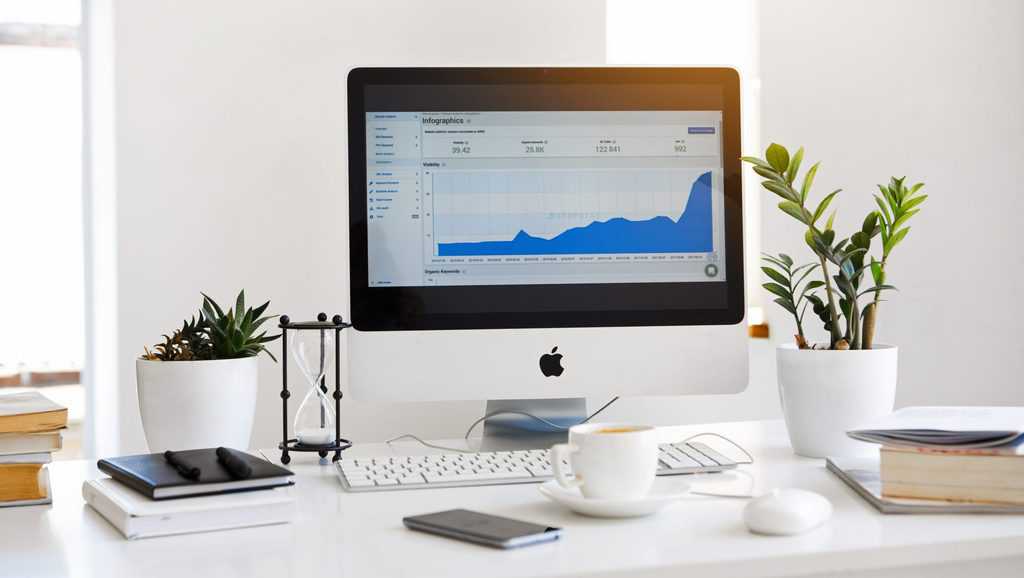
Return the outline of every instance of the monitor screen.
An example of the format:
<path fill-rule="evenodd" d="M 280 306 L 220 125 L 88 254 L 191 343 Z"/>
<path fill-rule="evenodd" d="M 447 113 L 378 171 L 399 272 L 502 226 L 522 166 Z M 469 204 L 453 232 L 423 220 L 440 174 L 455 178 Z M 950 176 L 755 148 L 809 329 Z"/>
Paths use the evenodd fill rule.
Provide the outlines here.
<path fill-rule="evenodd" d="M 350 278 L 353 322 L 359 330 L 516 328 L 736 323 L 743 318 L 738 76 L 730 69 L 605 69 L 354 69 L 349 76 L 349 170 Z"/>
<path fill-rule="evenodd" d="M 368 247 L 368 280 L 370 287 L 407 286 L 724 282 L 724 211 L 721 111 L 422 111 L 371 111 L 366 113 L 366 151 Z"/>

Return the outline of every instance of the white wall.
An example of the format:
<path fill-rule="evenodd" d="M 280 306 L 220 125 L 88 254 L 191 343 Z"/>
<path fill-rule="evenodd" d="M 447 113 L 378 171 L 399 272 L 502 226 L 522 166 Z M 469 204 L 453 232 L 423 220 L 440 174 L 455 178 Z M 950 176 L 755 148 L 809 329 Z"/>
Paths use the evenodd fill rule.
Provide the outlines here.
<path fill-rule="evenodd" d="M 117 326 L 106 334 L 116 338 L 119 420 L 97 426 L 119 432 L 121 451 L 143 450 L 132 359 L 197 306 L 200 289 L 228 301 L 244 285 L 252 298 L 273 298 L 275 311 L 298 317 L 343 310 L 346 300 L 345 70 L 352 65 L 458 65 L 603 64 L 606 56 L 604 1 L 486 3 L 469 1 L 306 2 L 300 5 L 252 1 L 172 2 L 114 1 L 117 182 Z M 1022 248 L 1011 236 L 1014 216 L 1021 213 L 1019 159 L 1023 154 L 1024 44 L 1014 27 L 1024 19 L 1024 4 L 1013 2 L 850 2 L 774 0 L 759 7 L 762 140 L 807 145 L 809 158 L 824 160 L 818 186 L 844 186 L 842 227 L 867 210 L 873 185 L 894 173 L 926 180 L 932 197 L 893 259 L 891 279 L 903 289 L 883 310 L 878 336 L 903 347 L 900 402 L 1024 402 L 1024 392 L 1014 379 L 1024 369 L 1014 328 Z M 771 352 L 766 342 L 754 342 L 752 388 L 739 396 L 622 400 L 607 412 L 608 418 L 642 416 L 657 424 L 778 415 Z M 384 405 L 345 402 L 342 419 L 347 433 L 358 440 L 377 440 L 408 431 L 431 437 L 455 436 L 483 410 L 480 402 Z M 683 24 L 664 15 L 657 6 L 612 1 L 607 18 L 609 60 L 642 64 L 694 63 L 683 42 L 667 57 Z M 254 444 L 272 446 L 278 433 L 278 366 L 264 359 Z M 763 247 L 800 253 L 801 245 L 792 225 L 764 198 Z M 634 46 L 611 44 L 626 25 L 642 28 Z M 782 340 L 790 326 L 771 308 L 773 334 Z M 728 20 L 707 25 L 731 29 Z"/>
<path fill-rule="evenodd" d="M 624 66 L 726 66 L 736 68 L 741 75 L 741 100 L 742 146 L 744 154 L 756 154 L 759 146 L 760 115 L 758 40 L 758 3 L 754 0 L 721 0 L 714 2 L 681 2 L 674 0 L 608 0 L 608 64 Z M 731 395 L 670 397 L 650 399 L 636 398 L 623 399 L 610 409 L 608 415 L 625 419 L 643 419 L 659 424 L 697 423 L 730 420 L 780 417 L 772 347 L 763 340 L 750 341 L 750 383 L 743 393 Z M 749 268 L 757 265 L 759 233 L 759 196 L 755 189 L 752 195 L 745 191 L 744 205 L 745 258 Z M 759 306 L 758 277 L 747 274 L 748 305 Z"/>
<path fill-rule="evenodd" d="M 1024 288 L 1024 249 L 1017 236 L 1024 203 L 1024 37 L 1019 32 L 1024 19 L 1024 3 L 1012 1 L 877 0 L 865 2 L 809 0 L 774 0 L 761 5 L 762 134 L 764 141 L 806 146 L 805 163 L 822 160 L 816 183 L 819 192 L 841 187 L 839 231 L 850 231 L 872 206 L 871 193 L 892 174 L 926 182 L 928 200 L 911 224 L 913 230 L 891 256 L 889 280 L 900 288 L 880 310 L 877 340 L 899 344 L 901 368 L 897 404 L 1024 404 L 1024 357 L 1021 353 L 1019 296 Z M 763 247 L 808 257 L 794 221 L 778 211 L 768 193 L 764 194 Z M 771 309 L 772 330 L 780 340 L 788 337 L 791 325 L 776 307 Z"/>
<path fill-rule="evenodd" d="M 198 306 L 201 290 L 227 302 L 244 286 L 251 299 L 272 298 L 274 312 L 307 319 L 319 311 L 344 312 L 347 296 L 346 69 L 355 65 L 478 65 L 601 64 L 605 51 L 604 2 L 525 0 L 498 5 L 470 0 L 342 2 L 325 0 L 298 4 L 247 0 L 171 2 L 124 0 L 114 3 L 116 77 L 119 317 L 117 342 L 121 451 L 144 450 L 135 389 L 134 361 L 144 346 L 155 342 Z M 390 406 L 345 401 L 342 416 L 345 432 L 355 439 L 378 439 L 410 431 L 426 436 L 456 435 L 483 410 L 480 402 Z M 263 358 L 254 445 L 272 446 L 279 437 L 279 366 Z"/>

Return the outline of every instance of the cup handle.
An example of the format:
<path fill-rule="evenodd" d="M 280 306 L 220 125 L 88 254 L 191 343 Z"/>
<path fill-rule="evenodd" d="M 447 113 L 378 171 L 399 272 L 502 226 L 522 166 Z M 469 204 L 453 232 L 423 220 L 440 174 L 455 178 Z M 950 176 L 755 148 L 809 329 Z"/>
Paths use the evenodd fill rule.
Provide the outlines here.
<path fill-rule="evenodd" d="M 569 456 L 574 452 L 579 451 L 579 447 L 569 444 L 554 444 L 550 450 L 549 457 L 552 467 L 554 478 L 560 486 L 566 489 L 572 489 L 577 488 L 583 484 L 582 480 L 574 478 L 570 479 L 563 467 L 563 459 L 569 462 Z"/>

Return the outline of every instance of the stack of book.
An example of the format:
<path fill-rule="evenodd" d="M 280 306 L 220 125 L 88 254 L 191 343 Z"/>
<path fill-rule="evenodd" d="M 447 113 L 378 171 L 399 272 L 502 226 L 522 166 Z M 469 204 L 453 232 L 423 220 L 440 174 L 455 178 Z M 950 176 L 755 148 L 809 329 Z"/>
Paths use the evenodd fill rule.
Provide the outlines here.
<path fill-rule="evenodd" d="M 47 465 L 51 460 L 51 453 L 62 449 L 62 430 L 67 425 L 67 409 L 36 392 L 0 395 L 0 507 L 48 504 L 52 502 Z"/>
<path fill-rule="evenodd" d="M 294 510 L 294 499 L 284 486 L 292 485 L 293 473 L 287 469 L 247 453 L 223 448 L 210 448 L 160 454 L 144 454 L 99 460 L 98 469 L 112 477 L 86 481 L 81 491 L 87 503 L 129 539 L 284 523 L 291 521 Z"/>
<path fill-rule="evenodd" d="M 911 407 L 899 410 L 887 417 L 849 432 L 854 439 L 882 444 L 877 465 L 880 498 L 895 503 L 908 500 L 919 506 L 933 505 L 952 512 L 959 506 L 983 506 L 985 511 L 1019 511 L 1024 504 L 1024 408 L 1008 407 Z M 969 511 L 983 511 L 976 507 Z"/>

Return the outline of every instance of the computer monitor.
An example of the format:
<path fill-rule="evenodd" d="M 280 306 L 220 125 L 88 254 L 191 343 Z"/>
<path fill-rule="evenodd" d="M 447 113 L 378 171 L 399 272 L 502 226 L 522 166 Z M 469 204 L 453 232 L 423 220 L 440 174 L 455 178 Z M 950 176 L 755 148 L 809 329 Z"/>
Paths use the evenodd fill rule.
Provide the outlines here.
<path fill-rule="evenodd" d="M 348 74 L 350 279 L 352 332 L 348 336 L 350 392 L 355 398 L 380 401 L 507 400 L 493 407 L 530 407 L 566 425 L 581 417 L 580 397 L 594 396 L 738 393 L 748 381 L 743 271 L 738 73 L 727 68 L 356 68 Z M 518 425 L 548 427 L 524 417 Z M 536 405 L 533 400 L 570 400 Z"/>

